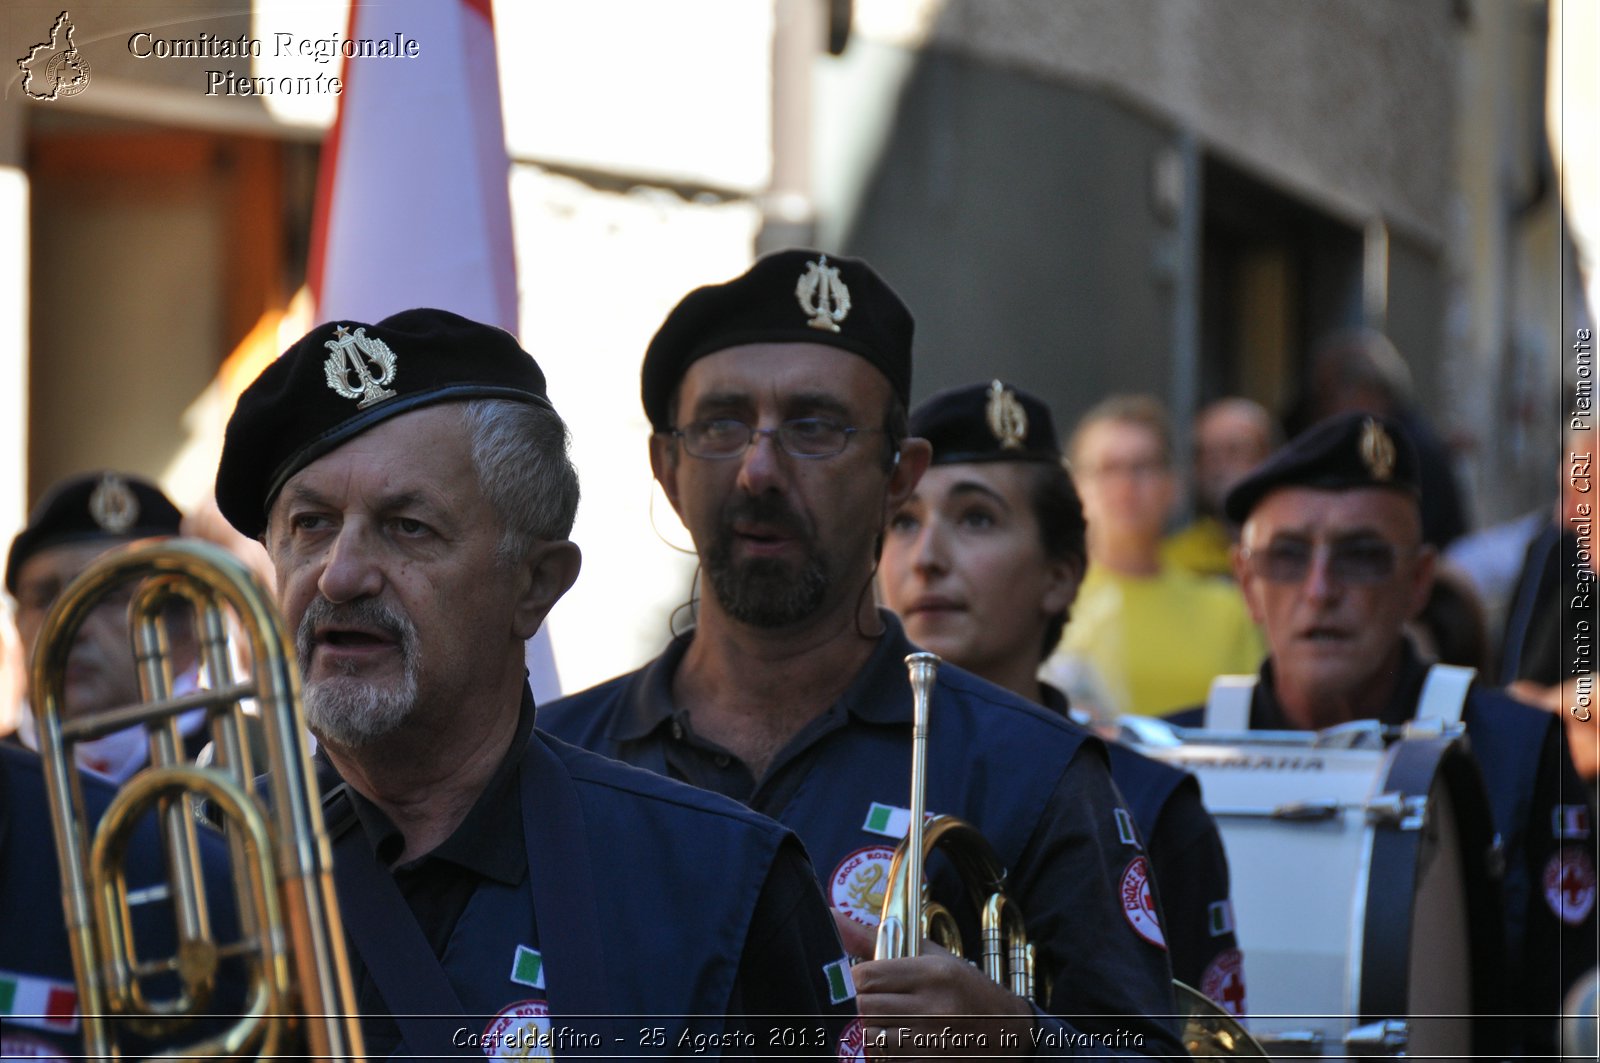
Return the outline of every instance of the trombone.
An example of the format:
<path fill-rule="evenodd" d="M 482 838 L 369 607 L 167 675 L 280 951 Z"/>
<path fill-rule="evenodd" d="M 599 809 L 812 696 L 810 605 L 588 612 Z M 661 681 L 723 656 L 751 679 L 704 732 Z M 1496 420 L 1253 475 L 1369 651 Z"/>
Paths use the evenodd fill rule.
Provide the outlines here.
<path fill-rule="evenodd" d="M 123 1059 L 112 1017 L 140 1037 L 170 1042 L 208 1007 L 222 962 L 239 957 L 247 973 L 246 1004 L 235 1022 L 215 1035 L 162 1053 L 164 1057 L 248 1058 L 299 1051 L 324 1059 L 361 1059 L 364 1052 L 330 869 L 331 862 L 299 699 L 299 680 L 284 627 L 265 592 L 242 564 L 219 547 L 192 540 L 133 542 L 102 557 L 65 589 L 43 622 L 32 662 L 31 691 L 62 879 L 62 900 L 80 997 L 86 1054 L 92 1057 Z M 78 630 L 94 611 L 129 584 L 134 586 L 128 609 L 142 702 L 70 719 L 63 714 L 66 668 Z M 177 941 L 175 956 L 153 959 L 137 956 L 124 858 L 137 825 L 154 810 L 166 858 Z M 138 724 L 146 728 L 151 765 L 127 782 L 91 832 L 73 756 L 74 744 Z M 191 800 L 199 797 L 220 811 L 226 828 L 241 935 L 226 944 L 214 941 Z M 174 697 L 167 619 L 175 607 L 189 609 L 210 687 Z M 255 699 L 267 737 L 270 804 L 258 800 L 240 703 Z M 177 716 L 199 707 L 207 710 L 215 758 L 205 769 L 183 761 Z M 248 677 L 236 680 L 229 657 L 227 613 L 238 616 L 252 652 Z M 164 974 L 177 975 L 178 996 L 152 1000 L 143 982 Z"/>

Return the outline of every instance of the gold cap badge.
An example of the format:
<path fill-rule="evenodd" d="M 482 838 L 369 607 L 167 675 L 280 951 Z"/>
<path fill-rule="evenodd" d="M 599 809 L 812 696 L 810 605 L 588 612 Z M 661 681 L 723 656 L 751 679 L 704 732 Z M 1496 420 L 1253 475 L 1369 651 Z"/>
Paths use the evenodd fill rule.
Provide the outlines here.
<path fill-rule="evenodd" d="M 849 290 L 840 277 L 837 268 L 828 265 L 826 255 L 822 255 L 818 261 L 806 263 L 806 270 L 798 279 L 795 294 L 800 307 L 810 318 L 808 325 L 813 328 L 826 331 L 839 332 L 839 323 L 845 320 L 851 308 Z"/>
<path fill-rule="evenodd" d="M 991 431 L 1004 450 L 1022 450 L 1024 446 L 1028 430 L 1027 413 L 1013 391 L 1005 387 L 1001 381 L 997 379 L 990 384 L 986 408 L 986 420 Z"/>
<path fill-rule="evenodd" d="M 396 394 L 385 387 L 395 378 L 397 359 L 395 353 L 380 339 L 367 337 L 364 327 L 359 327 L 352 333 L 340 324 L 333 339 L 323 344 L 332 352 L 325 364 L 326 381 L 329 387 L 342 397 L 349 399 L 360 399 L 356 409 L 364 409 Z"/>
<path fill-rule="evenodd" d="M 139 504 L 136 496 L 123 478 L 114 473 L 106 473 L 91 493 L 88 503 L 89 514 L 98 526 L 108 534 L 119 535 L 127 531 L 137 521 L 139 514 Z"/>
<path fill-rule="evenodd" d="M 1392 477 L 1396 460 L 1396 447 L 1392 439 L 1382 426 L 1369 417 L 1363 425 L 1358 447 L 1361 460 L 1372 477 L 1381 482 L 1387 482 Z"/>

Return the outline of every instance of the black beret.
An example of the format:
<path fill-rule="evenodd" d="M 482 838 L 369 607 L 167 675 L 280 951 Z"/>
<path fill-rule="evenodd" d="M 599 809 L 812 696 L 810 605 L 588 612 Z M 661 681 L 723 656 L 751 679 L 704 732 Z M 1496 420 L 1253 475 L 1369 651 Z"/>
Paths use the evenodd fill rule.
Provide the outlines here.
<path fill-rule="evenodd" d="M 995 379 L 988 385 L 976 384 L 940 391 L 917 406 L 910 414 L 909 435 L 927 439 L 932 445 L 933 465 L 1000 461 L 1055 462 L 1062 457 L 1050 410 L 1040 398 Z"/>
<path fill-rule="evenodd" d="M 1231 490 L 1224 501 L 1225 516 L 1236 524 L 1243 524 L 1255 506 L 1270 492 L 1282 487 L 1306 487 L 1329 490 L 1382 488 L 1417 494 L 1419 486 L 1419 462 L 1410 438 L 1396 421 L 1383 416 L 1360 411 L 1333 416 L 1307 429 L 1258 466 Z"/>
<path fill-rule="evenodd" d="M 266 527 L 266 516 L 278 492 L 292 475 L 358 434 L 390 418 L 431 404 L 485 398 L 503 398 L 549 407 L 544 374 L 509 332 L 438 309 L 411 309 L 372 324 L 337 320 L 319 325 L 287 350 L 243 392 L 228 423 L 215 486 L 219 510 L 240 533 L 258 539 Z"/>
<path fill-rule="evenodd" d="M 154 536 L 178 536 L 183 515 L 155 484 L 131 474 L 107 471 L 72 477 L 53 486 L 34 508 L 24 529 L 12 540 L 5 568 L 5 589 L 16 595 L 18 573 L 27 560 L 41 551 L 59 545 L 100 539 L 126 541 Z"/>
<path fill-rule="evenodd" d="M 729 347 L 760 343 L 814 343 L 841 348 L 864 357 L 886 376 L 902 403 L 909 406 L 913 317 L 895 291 L 864 261 L 802 249 L 788 249 L 761 257 L 743 274 L 725 283 L 701 287 L 687 294 L 669 314 L 649 344 L 643 363 L 641 391 L 644 409 L 655 432 L 669 431 L 673 426 L 669 408 L 670 397 L 693 361 Z"/>

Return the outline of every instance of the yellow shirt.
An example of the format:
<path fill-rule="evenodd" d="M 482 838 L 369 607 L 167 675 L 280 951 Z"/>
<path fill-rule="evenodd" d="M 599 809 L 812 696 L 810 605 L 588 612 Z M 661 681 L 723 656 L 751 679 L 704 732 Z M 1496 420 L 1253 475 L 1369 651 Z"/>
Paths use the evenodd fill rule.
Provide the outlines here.
<path fill-rule="evenodd" d="M 1061 642 L 1041 672 L 1043 678 L 1067 692 L 1073 703 L 1099 718 L 1124 714 L 1161 715 L 1203 703 L 1215 675 L 1256 672 L 1265 654 L 1264 643 L 1247 610 L 1238 588 L 1229 581 L 1196 576 L 1166 563 L 1156 577 L 1126 578 L 1091 563 Z"/>
<path fill-rule="evenodd" d="M 1201 516 L 1164 540 L 1161 547 L 1161 556 L 1163 561 L 1202 576 L 1221 576 L 1231 579 L 1233 575 L 1231 559 L 1232 540 L 1225 526 L 1213 517 Z"/>

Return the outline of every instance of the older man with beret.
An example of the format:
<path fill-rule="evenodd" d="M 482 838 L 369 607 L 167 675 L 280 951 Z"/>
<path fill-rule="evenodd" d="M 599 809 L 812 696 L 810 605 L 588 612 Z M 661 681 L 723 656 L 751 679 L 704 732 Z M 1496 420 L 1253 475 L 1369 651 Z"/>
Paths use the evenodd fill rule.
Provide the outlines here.
<path fill-rule="evenodd" d="M 874 605 L 873 573 L 886 522 L 905 500 L 928 464 L 928 444 L 906 436 L 913 322 L 899 296 L 865 263 L 805 249 L 764 256 L 740 277 L 690 292 L 667 317 L 646 351 L 641 381 L 653 473 L 694 539 L 704 572 L 695 626 L 643 669 L 551 705 L 545 725 L 582 745 L 740 800 L 796 829 L 812 854 L 853 954 L 870 956 L 893 850 L 910 824 L 913 697 L 904 660 L 914 649 L 896 617 Z M 1037 952 L 1038 1000 L 1032 1004 L 936 946 L 917 956 L 863 962 L 852 972 L 870 1046 L 893 1055 L 1182 1054 L 1169 1018 L 1175 1009 L 1148 865 L 1111 782 L 1103 746 L 1077 726 L 951 665 L 932 685 L 926 808 L 971 821 L 994 845 Z M 947 862 L 928 863 L 931 897 L 964 911 L 966 889 Z"/>
<path fill-rule="evenodd" d="M 1423 660 L 1404 635 L 1404 626 L 1425 604 L 1434 572 L 1436 550 L 1424 542 L 1419 505 L 1419 464 L 1409 440 L 1396 422 L 1376 414 L 1350 413 L 1331 418 L 1304 432 L 1236 486 L 1226 500 L 1227 517 L 1243 526 L 1234 566 L 1252 613 L 1265 632 L 1270 652 L 1258 675 L 1216 684 L 1205 708 L 1173 716 L 1174 722 L 1223 729 L 1319 730 L 1363 718 L 1397 726 L 1413 719 L 1463 723 L 1483 775 L 1504 859 L 1503 894 L 1511 975 L 1517 1011 L 1530 1016 L 1522 1035 L 1526 1052 L 1555 1054 L 1555 1016 L 1566 988 L 1596 962 L 1595 837 L 1587 793 L 1572 769 L 1559 720 L 1469 678 Z"/>
<path fill-rule="evenodd" d="M 543 372 L 509 334 L 444 311 L 418 308 L 373 323 L 334 322 L 314 328 L 246 389 L 229 424 L 215 492 L 222 512 L 241 533 L 263 540 L 276 571 L 278 600 L 295 635 L 310 725 L 321 741 L 325 808 L 369 1051 L 374 1055 L 541 1054 L 674 1055 L 709 1042 L 749 1055 L 833 1052 L 852 1017 L 840 947 L 800 846 L 791 833 L 733 803 L 569 747 L 536 729 L 522 647 L 579 573 L 579 549 L 568 540 L 578 499 L 578 478 L 567 457 L 567 430 L 547 397 Z"/>
<path fill-rule="evenodd" d="M 15 603 L 17 628 L 26 660 L 31 660 L 41 624 L 60 592 L 104 553 L 138 539 L 180 535 L 181 512 L 155 484 L 130 473 L 106 471 L 68 477 L 46 492 L 10 546 L 5 569 L 5 587 Z M 67 716 L 88 715 L 140 701 L 137 671 L 126 613 L 127 596 L 113 594 L 84 622 L 73 645 L 63 689 L 63 710 Z M 120 784 L 149 762 L 149 750 L 144 728 L 134 726 L 74 746 L 78 765 Z M 176 619 L 170 629 L 175 693 L 186 693 L 195 688 L 199 654 L 185 617 Z M 178 718 L 187 756 L 193 760 L 208 740 L 204 710 L 193 710 Z M 27 747 L 37 749 L 32 713 L 24 709 L 18 721 L 18 739 Z"/>

